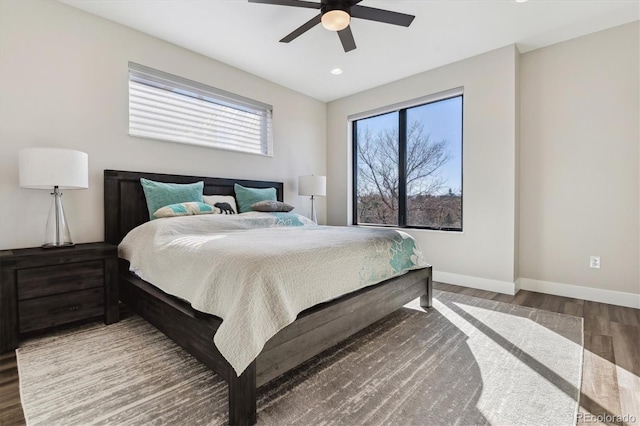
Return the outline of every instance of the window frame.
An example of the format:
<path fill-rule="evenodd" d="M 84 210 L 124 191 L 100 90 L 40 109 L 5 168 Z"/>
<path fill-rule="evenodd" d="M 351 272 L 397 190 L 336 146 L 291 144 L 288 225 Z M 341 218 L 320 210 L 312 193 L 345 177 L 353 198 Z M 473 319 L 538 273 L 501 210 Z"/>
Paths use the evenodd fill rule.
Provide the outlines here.
<path fill-rule="evenodd" d="M 397 228 L 441 231 L 462 233 L 464 229 L 464 169 L 463 165 L 464 139 L 464 91 L 463 86 L 408 101 L 349 116 L 348 121 L 351 129 L 352 147 L 352 162 L 351 166 L 352 182 L 352 224 L 356 226 L 363 226 Z M 450 99 L 461 97 L 461 105 L 460 124 L 461 128 L 460 161 L 461 194 L 460 199 L 460 227 L 436 227 L 407 224 L 407 179 L 406 166 L 407 144 L 407 110 Z M 389 113 L 398 113 L 398 150 L 399 154 L 398 169 L 398 224 L 374 224 L 358 222 L 358 196 L 357 185 L 358 156 L 357 121 L 364 119 L 377 117 Z"/>
<path fill-rule="evenodd" d="M 129 115 L 128 132 L 130 136 L 161 141 L 192 145 L 241 153 L 273 157 L 273 127 L 272 122 L 273 106 L 259 101 L 178 76 L 129 61 L 128 66 L 128 111 Z M 165 135 L 146 135 L 138 130 L 132 130 L 132 99 L 131 82 L 164 91 L 170 94 L 182 96 L 186 99 L 199 100 L 223 107 L 246 113 L 254 114 L 260 118 L 260 152 L 237 148 L 225 141 L 216 141 L 214 136 L 210 136 L 210 142 L 204 141 L 187 140 L 188 131 L 184 131 L 186 137 Z M 202 130 L 194 127 L 192 132 L 197 133 Z M 236 123 L 240 123 L 239 119 Z"/>

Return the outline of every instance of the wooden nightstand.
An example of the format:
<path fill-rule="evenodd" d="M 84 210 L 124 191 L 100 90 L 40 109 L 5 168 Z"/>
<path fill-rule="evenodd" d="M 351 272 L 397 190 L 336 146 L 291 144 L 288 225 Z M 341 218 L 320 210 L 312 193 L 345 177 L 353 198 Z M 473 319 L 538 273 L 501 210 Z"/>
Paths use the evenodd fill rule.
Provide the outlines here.
<path fill-rule="evenodd" d="M 54 248 L 50 249 L 32 248 L 0 251 L 0 353 L 13 350 L 18 346 L 19 337 L 23 334 L 77 321 L 104 316 L 105 325 L 119 321 L 117 273 L 117 246 L 105 243 L 80 244 L 66 248 Z"/>

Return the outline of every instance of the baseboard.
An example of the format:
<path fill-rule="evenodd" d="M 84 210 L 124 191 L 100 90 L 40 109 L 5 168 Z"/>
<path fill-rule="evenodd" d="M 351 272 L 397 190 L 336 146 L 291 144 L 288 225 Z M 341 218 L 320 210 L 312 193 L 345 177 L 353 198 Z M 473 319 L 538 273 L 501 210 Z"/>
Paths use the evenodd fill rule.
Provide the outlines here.
<path fill-rule="evenodd" d="M 514 295 L 516 292 L 516 285 L 512 282 L 495 280 L 445 272 L 434 270 L 433 273 L 433 280 L 439 282 L 483 290 L 496 292 L 510 295 Z"/>
<path fill-rule="evenodd" d="M 516 295 L 519 290 L 520 292 L 522 282 L 520 278 L 519 278 L 515 281 L 514 285 L 515 289 L 515 293 Z"/>
<path fill-rule="evenodd" d="M 547 294 L 603 303 L 640 309 L 640 294 L 629 293 L 574 285 L 523 278 L 518 278 L 515 282 L 501 281 L 433 270 L 433 280 L 439 282 L 511 295 L 515 294 L 520 290 L 527 290 Z"/>
<path fill-rule="evenodd" d="M 523 278 L 519 278 L 520 289 L 554 295 L 579 299 L 633 308 L 640 309 L 640 294 L 636 294 L 574 285 Z"/>

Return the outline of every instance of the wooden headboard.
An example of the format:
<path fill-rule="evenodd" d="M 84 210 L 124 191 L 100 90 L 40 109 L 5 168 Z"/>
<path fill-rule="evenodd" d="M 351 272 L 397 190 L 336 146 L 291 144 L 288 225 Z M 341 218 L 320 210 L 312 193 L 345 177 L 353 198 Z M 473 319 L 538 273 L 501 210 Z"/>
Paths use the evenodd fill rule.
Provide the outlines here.
<path fill-rule="evenodd" d="M 110 170 L 104 170 L 104 177 L 105 242 L 119 244 L 126 234 L 132 229 L 149 220 L 149 216 L 145 196 L 139 178 L 144 178 L 160 182 L 185 184 L 204 181 L 204 195 L 228 195 L 235 196 L 234 187 L 235 183 L 248 187 L 261 188 L 275 187 L 277 194 L 277 199 L 283 202 L 283 182 L 277 182 L 246 180 L 178 175 Z"/>

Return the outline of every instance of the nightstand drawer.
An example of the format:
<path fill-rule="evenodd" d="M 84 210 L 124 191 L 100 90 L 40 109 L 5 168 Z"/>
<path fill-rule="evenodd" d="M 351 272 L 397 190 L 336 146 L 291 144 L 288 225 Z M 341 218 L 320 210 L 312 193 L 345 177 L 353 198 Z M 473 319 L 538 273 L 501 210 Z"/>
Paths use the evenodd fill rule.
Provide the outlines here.
<path fill-rule="evenodd" d="M 97 287 L 102 287 L 104 284 L 104 266 L 102 260 L 96 260 L 60 265 L 39 267 L 19 270 L 17 272 L 17 278 L 19 283 L 18 290 L 18 299 L 22 300 L 79 290 Z"/>
<path fill-rule="evenodd" d="M 91 289 L 20 301 L 18 305 L 19 315 L 19 332 L 23 333 L 46 328 L 79 320 L 104 315 L 105 310 L 104 303 L 104 287 L 98 287 Z"/>

